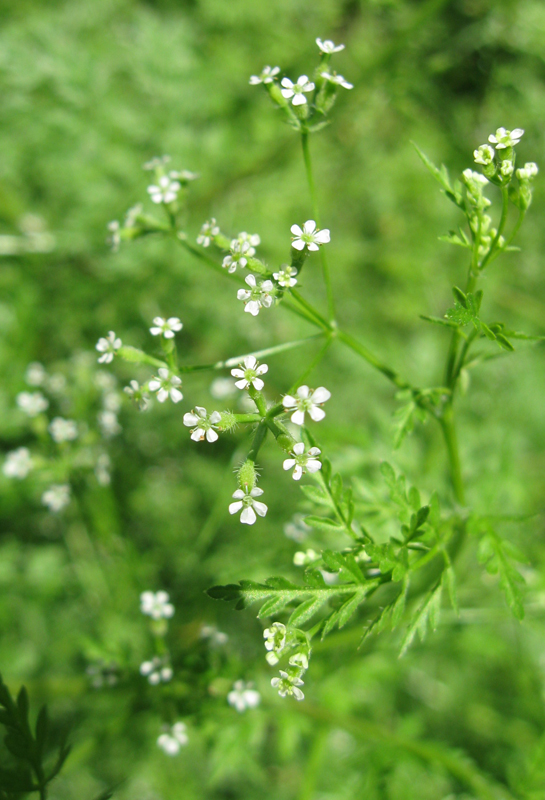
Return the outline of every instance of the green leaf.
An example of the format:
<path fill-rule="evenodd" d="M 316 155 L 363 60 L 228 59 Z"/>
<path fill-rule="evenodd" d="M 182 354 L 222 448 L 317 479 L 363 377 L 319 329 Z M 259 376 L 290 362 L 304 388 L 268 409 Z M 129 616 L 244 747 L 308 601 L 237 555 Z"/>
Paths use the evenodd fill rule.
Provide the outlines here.
<path fill-rule="evenodd" d="M 331 508 L 334 506 L 331 499 L 324 489 L 318 486 L 312 485 L 306 485 L 304 484 L 299 486 L 301 490 L 313 503 Z"/>
<path fill-rule="evenodd" d="M 345 529 L 344 525 L 338 521 L 327 518 L 311 515 L 304 518 L 304 522 L 311 527 L 328 532 L 335 532 L 344 531 Z"/>
<path fill-rule="evenodd" d="M 260 619 L 276 615 L 285 608 L 290 601 L 290 598 L 282 595 L 275 596 L 264 602 L 257 615 Z"/>
<path fill-rule="evenodd" d="M 311 618 L 324 604 L 328 599 L 327 595 L 324 596 L 312 598 L 300 604 L 292 613 L 288 620 L 288 625 L 295 626 L 303 624 Z"/>
<path fill-rule="evenodd" d="M 458 327 L 456 322 L 449 319 L 440 318 L 432 316 L 424 315 L 419 315 L 422 320 L 437 324 L 451 328 L 455 328 Z"/>
<path fill-rule="evenodd" d="M 139 364 L 149 364 L 154 366 L 168 368 L 167 363 L 163 361 L 148 355 L 145 352 L 131 346 L 123 346 L 117 350 L 117 355 L 127 362 Z"/>
<path fill-rule="evenodd" d="M 443 164 L 439 169 L 432 162 L 414 142 L 412 143 L 424 164 L 441 186 L 447 197 L 461 209 L 465 209 L 465 204 L 460 189 L 460 184 L 457 182 L 452 188 L 447 169 Z"/>
<path fill-rule="evenodd" d="M 362 585 L 366 584 L 367 582 L 363 574 L 352 553 L 342 553 L 329 550 L 322 551 L 322 558 L 329 571 L 342 573 L 343 577 L 356 583 Z"/>
<path fill-rule="evenodd" d="M 489 573 L 499 575 L 499 583 L 509 607 L 516 618 L 522 620 L 524 616 L 523 598 L 520 586 L 526 582 L 513 563 L 524 558 L 510 543 L 502 540 L 490 527 L 479 543 L 479 561 L 484 564 Z"/>
<path fill-rule="evenodd" d="M 393 430 L 394 434 L 394 449 L 398 449 L 404 441 L 405 437 L 413 431 L 415 420 L 415 414 L 417 407 L 415 402 L 413 400 L 397 409 L 394 414 Z"/>
<path fill-rule="evenodd" d="M 355 594 L 344 603 L 338 611 L 338 624 L 339 630 L 346 625 L 346 624 L 356 611 L 358 607 L 363 601 L 366 598 L 361 594 Z"/>
<path fill-rule="evenodd" d="M 428 628 L 435 630 L 439 619 L 441 603 L 442 584 L 440 583 L 427 594 L 410 623 L 407 630 L 402 643 L 399 658 L 403 657 L 412 643 L 417 633 L 423 642 L 427 634 Z"/>
<path fill-rule="evenodd" d="M 39 711 L 36 723 L 36 744 L 37 752 L 41 755 L 43 754 L 44 748 L 48 733 L 49 727 L 47 707 L 44 705 Z"/>
<path fill-rule="evenodd" d="M 456 585 L 456 580 L 454 570 L 450 563 L 443 572 L 442 579 L 442 584 L 447 590 L 452 607 L 458 617 L 459 615 L 459 608 Z"/>
<path fill-rule="evenodd" d="M 459 233 L 453 231 L 449 231 L 448 234 L 437 237 L 441 241 L 448 243 L 466 248 L 471 248 L 471 245 L 465 234 L 461 229 Z"/>

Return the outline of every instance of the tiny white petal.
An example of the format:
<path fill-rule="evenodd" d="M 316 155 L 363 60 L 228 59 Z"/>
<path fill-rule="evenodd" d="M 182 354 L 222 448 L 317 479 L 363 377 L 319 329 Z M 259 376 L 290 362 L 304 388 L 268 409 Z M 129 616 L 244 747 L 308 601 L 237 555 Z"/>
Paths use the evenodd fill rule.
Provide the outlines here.
<path fill-rule="evenodd" d="M 294 467 L 296 463 L 295 459 L 285 459 L 283 463 L 283 469 L 285 470 L 289 470 L 293 467 Z"/>
<path fill-rule="evenodd" d="M 240 518 L 241 523 L 246 524 L 254 524 L 256 520 L 256 515 L 252 506 L 248 506 L 243 509 Z"/>
<path fill-rule="evenodd" d="M 298 425 L 303 425 L 304 423 L 304 418 L 305 412 L 301 410 L 297 409 L 291 416 L 291 422 Z"/>
<path fill-rule="evenodd" d="M 228 509 L 230 514 L 234 514 L 238 512 L 242 507 L 243 505 L 242 501 L 238 501 L 230 504 Z"/>
<path fill-rule="evenodd" d="M 313 421 L 319 421 L 323 419 L 326 415 L 324 410 L 316 406 L 312 406 L 308 412 L 310 416 Z"/>

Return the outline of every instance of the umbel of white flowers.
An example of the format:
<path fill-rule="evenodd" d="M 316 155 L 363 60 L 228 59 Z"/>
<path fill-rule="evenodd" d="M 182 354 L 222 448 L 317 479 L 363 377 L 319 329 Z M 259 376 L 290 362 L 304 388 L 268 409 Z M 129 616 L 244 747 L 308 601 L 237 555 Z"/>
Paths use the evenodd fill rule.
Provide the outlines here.
<path fill-rule="evenodd" d="M 150 660 L 142 663 L 139 669 L 141 675 L 145 676 L 151 685 L 156 685 L 168 682 L 173 678 L 173 671 L 166 657 L 161 658 L 157 656 Z"/>
<path fill-rule="evenodd" d="M 9 478 L 13 478 L 22 479 L 26 478 L 33 467 L 33 461 L 30 455 L 30 451 L 25 447 L 21 447 L 13 451 L 8 452 L 2 468 L 4 475 Z"/>
<path fill-rule="evenodd" d="M 158 747 L 166 754 L 170 756 L 176 756 L 180 751 L 181 747 L 187 745 L 188 741 L 187 730 L 185 723 L 181 722 L 177 722 L 169 728 L 167 725 L 165 728 L 165 732 L 158 737 L 157 742 Z"/>
<path fill-rule="evenodd" d="M 155 593 L 151 591 L 146 591 L 140 594 L 140 609 L 142 613 L 151 617 L 156 620 L 170 618 L 174 615 L 175 609 L 173 605 L 170 601 L 169 594 L 161 590 Z"/>
<path fill-rule="evenodd" d="M 174 338 L 176 332 L 178 332 L 182 329 L 183 325 L 179 318 L 175 317 L 164 319 L 160 317 L 153 318 L 153 327 L 150 328 L 150 333 L 154 336 L 162 335 L 167 339 Z"/>
<path fill-rule="evenodd" d="M 181 386 L 182 381 L 179 377 L 173 374 L 166 368 L 159 368 L 158 373 L 158 377 L 153 377 L 148 384 L 150 391 L 157 392 L 157 400 L 162 403 L 169 398 L 175 403 L 179 402 L 183 399 L 183 395 L 178 386 Z"/>
<path fill-rule="evenodd" d="M 248 709 L 254 708 L 258 706 L 261 700 L 261 696 L 259 692 L 253 688 L 254 684 L 250 682 L 246 684 L 243 680 L 239 680 L 234 683 L 233 688 L 227 695 L 228 702 L 237 712 L 241 713 Z"/>

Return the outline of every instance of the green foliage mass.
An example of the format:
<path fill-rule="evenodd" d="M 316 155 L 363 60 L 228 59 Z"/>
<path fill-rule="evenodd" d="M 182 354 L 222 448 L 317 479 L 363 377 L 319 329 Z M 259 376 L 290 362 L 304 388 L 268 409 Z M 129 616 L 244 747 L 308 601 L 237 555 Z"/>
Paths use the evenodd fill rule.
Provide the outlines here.
<path fill-rule="evenodd" d="M 181 364 L 208 364 L 314 334 L 305 321 L 282 311 L 253 320 L 239 312 L 230 281 L 214 276 L 174 243 L 148 237 L 111 253 L 105 224 L 145 197 L 149 175 L 140 166 L 154 156 L 170 153 L 173 168 L 199 172 L 184 228 L 194 237 L 212 214 L 226 230 L 259 231 L 268 263 L 284 261 L 290 225 L 312 217 L 298 137 L 247 78 L 276 63 L 294 79 L 316 61 L 315 36 L 346 42 L 337 64 L 355 88 L 338 99 L 335 122 L 312 140 L 322 225 L 331 228 L 331 275 L 343 325 L 384 359 L 432 390 L 425 396 L 393 387 L 346 348 L 330 348 L 311 380 L 333 391 L 319 439 L 333 466 L 301 493 L 282 469 L 272 442 L 258 454 L 270 513 L 256 526 L 242 526 L 225 514 L 233 488 L 233 472 L 245 456 L 242 437 L 220 437 L 213 452 L 192 443 L 173 404 L 142 415 L 127 403 L 119 413 L 123 432 L 109 444 L 112 484 L 100 487 L 84 463 L 78 469 L 73 504 L 61 518 L 43 511 L 39 485 L 0 478 L 0 703 L 0 724 L 8 736 L 0 748 L 0 799 L 39 789 L 62 764 L 49 795 L 60 800 L 106 796 L 168 800 L 345 800 L 435 800 L 439 798 L 540 800 L 545 794 L 543 479 L 545 472 L 543 270 L 545 197 L 539 175 L 529 215 L 512 251 L 487 266 L 485 295 L 458 289 L 466 273 L 468 239 L 460 229 L 460 187 L 452 178 L 471 165 L 471 152 L 501 125 L 526 129 L 518 153 L 545 166 L 544 7 L 540 0 L 359 0 L 343 3 L 332 0 L 193 0 L 114 0 L 3 3 L 0 36 L 0 236 L 17 236 L 19 252 L 0 260 L 0 450 L 31 446 L 34 437 L 15 402 L 30 361 L 66 378 L 66 400 L 53 399 L 54 413 L 90 420 L 86 446 L 92 454 L 101 444 L 93 432 L 102 390 L 96 382 L 96 340 L 113 329 L 124 339 L 127 363 L 116 365 L 121 386 L 164 360 L 147 333 L 153 316 L 180 316 L 185 326 L 177 345 Z M 419 421 L 442 397 L 441 359 L 454 326 L 476 339 L 471 361 L 458 371 L 460 389 L 472 388 L 460 404 L 460 448 L 472 520 L 454 572 L 448 558 L 459 537 L 439 429 Z M 294 625 L 319 626 L 302 704 L 272 691 L 258 615 L 282 614 Z M 168 589 L 177 611 L 169 627 L 177 682 L 158 690 L 137 673 L 154 642 L 139 608 L 139 594 L 149 590 Z M 283 395 L 321 346 L 297 349 L 267 355 L 270 389 Z M 174 722 L 179 714 L 188 723 L 189 744 L 172 760 L 155 746 L 163 721 Z M 238 679 L 254 681 L 262 696 L 260 707 L 238 715 L 225 696 Z M 186 394 L 212 406 L 209 372 L 183 377 Z M 32 252 L 32 232 L 41 223 L 56 241 L 49 253 Z M 321 561 L 285 570 L 296 551 L 319 546 Z M 326 296 L 308 270 L 300 282 L 311 301 L 323 308 Z M 306 519 L 302 543 L 283 535 L 297 507 Z M 202 625 L 215 625 L 230 638 L 221 649 L 201 637 Z M 385 588 L 365 574 L 363 549 L 389 580 Z M 426 559 L 430 547 L 449 541 L 440 570 Z M 419 145 L 452 205 L 444 199 L 410 142 Z M 210 593 L 250 608 L 241 613 L 205 594 Z M 497 208 L 500 191 L 489 188 Z"/>

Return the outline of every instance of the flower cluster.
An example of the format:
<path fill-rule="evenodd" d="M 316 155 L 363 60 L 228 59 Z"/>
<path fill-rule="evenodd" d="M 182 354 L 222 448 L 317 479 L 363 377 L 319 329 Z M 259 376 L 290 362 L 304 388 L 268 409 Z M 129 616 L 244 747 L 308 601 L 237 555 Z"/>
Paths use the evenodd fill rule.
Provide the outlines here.
<path fill-rule="evenodd" d="M 169 204 L 174 202 L 177 198 L 178 193 L 181 188 L 181 184 L 176 173 L 170 173 L 169 176 L 164 175 L 159 178 L 157 185 L 152 185 L 148 186 L 147 190 L 153 203 L 158 204 Z"/>
<path fill-rule="evenodd" d="M 254 356 L 246 356 L 240 366 L 231 370 L 231 375 L 239 379 L 235 382 L 235 386 L 240 390 L 248 389 L 250 385 L 256 390 L 260 391 L 264 388 L 264 383 L 260 376 L 267 373 L 268 369 L 268 364 L 260 364 Z"/>
<path fill-rule="evenodd" d="M 122 341 L 113 331 L 110 331 L 107 336 L 99 339 L 96 345 L 96 350 L 102 354 L 98 359 L 98 363 L 111 363 L 117 350 L 121 349 Z"/>
<path fill-rule="evenodd" d="M 181 747 L 185 746 L 188 742 L 187 728 L 184 722 L 178 722 L 170 727 L 166 726 L 165 731 L 158 737 L 157 742 L 158 747 L 166 754 L 170 756 L 176 756 L 180 751 Z"/>
<path fill-rule="evenodd" d="M 241 713 L 248 709 L 254 708 L 258 706 L 261 700 L 261 694 L 253 688 L 254 684 L 250 682 L 247 683 L 242 680 L 237 680 L 234 684 L 232 690 L 228 693 L 227 698 L 229 705 L 236 709 L 237 712 Z"/>
<path fill-rule="evenodd" d="M 178 332 L 182 329 L 183 325 L 179 318 L 173 317 L 166 319 L 159 317 L 155 317 L 153 320 L 153 327 L 150 328 L 150 333 L 154 336 L 162 335 L 166 339 L 170 339 L 174 338 L 176 332 Z"/>
<path fill-rule="evenodd" d="M 34 463 L 30 455 L 29 449 L 25 447 L 21 447 L 13 451 L 8 452 L 2 468 L 4 475 L 9 478 L 13 478 L 22 479 L 26 478 L 33 467 Z"/>
<path fill-rule="evenodd" d="M 155 593 L 151 591 L 145 591 L 140 596 L 140 609 L 142 613 L 151 617 L 155 620 L 168 619 L 174 615 L 175 608 L 170 601 L 169 594 L 162 590 Z"/>
<path fill-rule="evenodd" d="M 154 656 L 151 660 L 143 662 L 140 666 L 139 671 L 141 675 L 147 678 L 149 684 L 154 685 L 169 682 L 173 676 L 173 671 L 167 657 Z"/>

